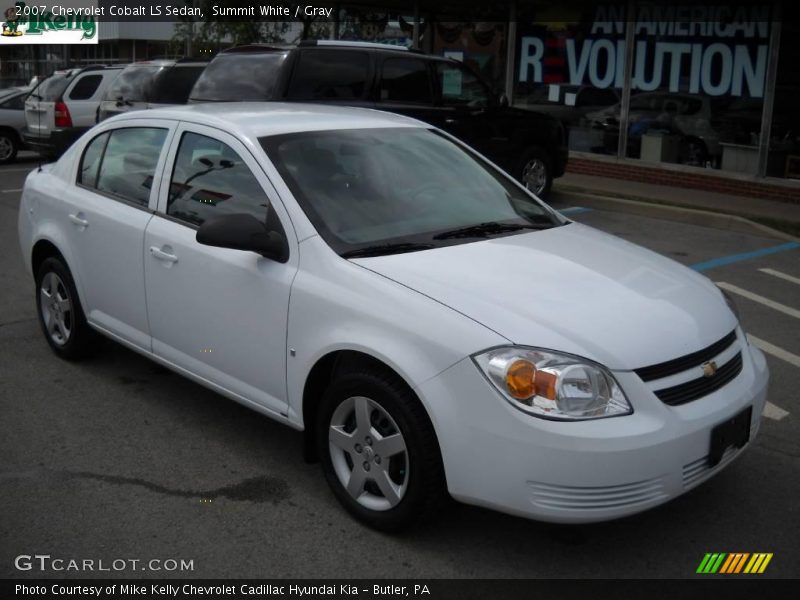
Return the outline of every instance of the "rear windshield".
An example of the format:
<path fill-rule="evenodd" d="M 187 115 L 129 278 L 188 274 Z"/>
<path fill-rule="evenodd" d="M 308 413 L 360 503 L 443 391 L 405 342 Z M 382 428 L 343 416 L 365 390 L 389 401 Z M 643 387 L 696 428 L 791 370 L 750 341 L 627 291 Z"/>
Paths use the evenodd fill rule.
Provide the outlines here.
<path fill-rule="evenodd" d="M 61 73 L 55 73 L 41 81 L 37 87 L 32 91 L 31 97 L 48 102 L 57 101 L 62 95 L 73 78 L 73 71 Z"/>
<path fill-rule="evenodd" d="M 273 94 L 280 70 L 289 52 L 276 52 L 260 53 L 239 53 L 221 54 L 211 61 L 195 85 L 189 98 L 194 101 L 260 101 L 272 99 Z"/>
<path fill-rule="evenodd" d="M 195 83 L 205 68 L 205 64 L 196 66 L 177 66 L 166 69 L 156 77 L 151 92 L 150 101 L 155 103 L 172 104 L 185 104 Z"/>
<path fill-rule="evenodd" d="M 154 77 L 164 68 L 156 65 L 136 65 L 126 67 L 112 83 L 106 92 L 104 100 L 122 100 L 134 102 L 145 102 L 149 100 Z"/>

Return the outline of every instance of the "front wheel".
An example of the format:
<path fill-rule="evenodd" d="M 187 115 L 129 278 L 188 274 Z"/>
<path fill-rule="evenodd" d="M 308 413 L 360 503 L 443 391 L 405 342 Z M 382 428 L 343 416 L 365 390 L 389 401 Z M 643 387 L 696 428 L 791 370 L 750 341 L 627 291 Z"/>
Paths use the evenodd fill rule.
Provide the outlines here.
<path fill-rule="evenodd" d="M 336 497 L 350 513 L 363 522 L 377 529 L 391 531 L 409 527 L 421 518 L 434 514 L 446 496 L 446 489 L 440 451 L 430 420 L 416 397 L 401 381 L 387 373 L 365 371 L 345 374 L 334 381 L 324 395 L 317 422 L 317 444 L 324 474 Z"/>
<path fill-rule="evenodd" d="M 523 185 L 530 191 L 540 198 L 544 198 L 548 193 L 552 185 L 553 180 L 552 171 L 552 161 L 549 155 L 541 149 L 536 148 L 529 151 L 524 157 L 519 168 L 520 178 Z"/>

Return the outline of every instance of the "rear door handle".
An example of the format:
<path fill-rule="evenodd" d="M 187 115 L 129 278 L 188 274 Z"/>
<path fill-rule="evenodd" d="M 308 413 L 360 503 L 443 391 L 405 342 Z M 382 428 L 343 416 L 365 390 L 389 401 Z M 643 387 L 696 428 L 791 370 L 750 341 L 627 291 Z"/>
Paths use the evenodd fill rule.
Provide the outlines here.
<path fill-rule="evenodd" d="M 150 247 L 150 252 L 153 257 L 164 262 L 170 263 L 174 263 L 178 262 L 178 257 L 155 246 Z"/>
<path fill-rule="evenodd" d="M 82 212 L 77 214 L 69 214 L 68 216 L 71 222 L 77 226 L 82 227 L 88 227 L 89 222 L 82 217 Z"/>

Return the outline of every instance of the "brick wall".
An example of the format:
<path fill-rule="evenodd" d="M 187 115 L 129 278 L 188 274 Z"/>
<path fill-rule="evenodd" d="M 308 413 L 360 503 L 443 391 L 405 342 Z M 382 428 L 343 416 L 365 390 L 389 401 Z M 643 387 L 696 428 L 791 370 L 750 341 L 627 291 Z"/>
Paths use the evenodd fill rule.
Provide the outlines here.
<path fill-rule="evenodd" d="M 583 157 L 570 156 L 567 166 L 568 172 L 680 187 L 757 198 L 762 198 L 800 204 L 800 181 L 795 185 L 770 184 L 766 180 L 731 178 L 709 174 L 704 170 L 698 169 L 697 174 L 686 171 L 670 170 L 632 164 L 628 161 L 617 161 L 605 159 L 595 160 Z"/>

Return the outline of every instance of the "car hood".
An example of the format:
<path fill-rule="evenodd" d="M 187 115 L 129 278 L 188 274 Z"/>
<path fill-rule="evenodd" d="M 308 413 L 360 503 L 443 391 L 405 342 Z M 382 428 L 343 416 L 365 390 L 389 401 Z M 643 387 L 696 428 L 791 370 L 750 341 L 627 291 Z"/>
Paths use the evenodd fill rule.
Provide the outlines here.
<path fill-rule="evenodd" d="M 629 370 L 673 359 L 713 344 L 736 327 L 736 320 L 719 291 L 708 279 L 666 257 L 575 222 L 561 227 L 423 251 L 355 260 L 359 265 L 425 295 L 486 326 L 516 344 L 548 348 L 589 358 L 616 370 Z"/>

